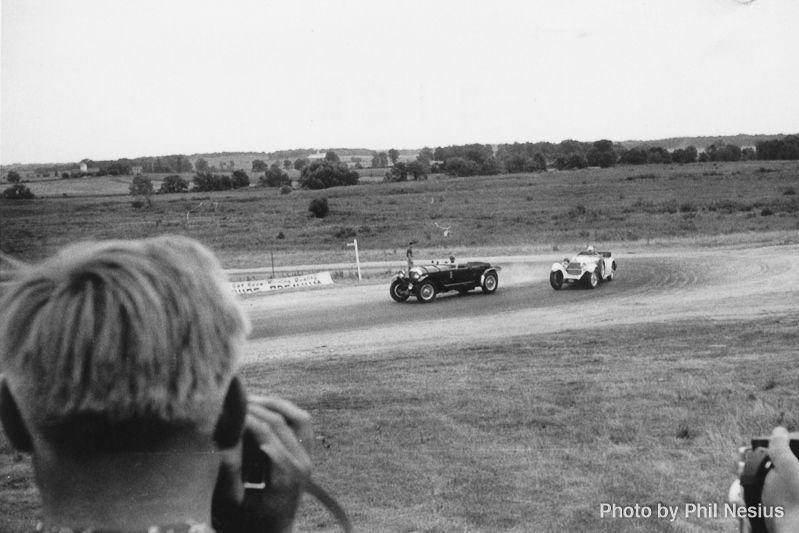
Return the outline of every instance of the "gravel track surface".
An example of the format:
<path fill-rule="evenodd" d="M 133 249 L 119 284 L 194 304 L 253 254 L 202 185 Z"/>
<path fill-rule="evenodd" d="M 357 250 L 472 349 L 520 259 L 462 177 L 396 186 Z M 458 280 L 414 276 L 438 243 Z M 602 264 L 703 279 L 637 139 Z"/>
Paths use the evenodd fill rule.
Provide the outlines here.
<path fill-rule="evenodd" d="M 744 319 L 799 313 L 799 245 L 778 245 L 758 248 L 686 249 L 614 254 L 618 265 L 616 281 L 602 283 L 595 291 L 577 286 L 555 291 L 549 286 L 548 276 L 552 262 L 562 259 L 562 254 L 489 258 L 485 259 L 501 267 L 498 292 L 488 296 L 478 290 L 463 296 L 456 292 L 439 295 L 431 304 L 419 304 L 413 297 L 404 303 L 395 303 L 388 294 L 389 279 L 380 284 L 323 288 L 250 297 L 244 301 L 254 327 L 242 360 L 245 364 L 276 358 L 353 355 L 391 350 L 399 347 L 424 349 L 434 346 L 496 342 L 515 336 L 627 324 L 645 324 L 674 320 L 699 319 L 705 320 Z"/>

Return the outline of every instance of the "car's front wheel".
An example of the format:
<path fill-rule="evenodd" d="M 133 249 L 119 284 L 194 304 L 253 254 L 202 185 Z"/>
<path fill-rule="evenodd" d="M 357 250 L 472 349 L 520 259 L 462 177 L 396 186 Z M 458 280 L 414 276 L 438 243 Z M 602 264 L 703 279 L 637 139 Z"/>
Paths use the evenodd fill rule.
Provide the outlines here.
<path fill-rule="evenodd" d="M 482 290 L 484 293 L 491 294 L 495 292 L 497 288 L 498 284 L 498 278 L 496 274 L 492 272 L 485 275 L 482 286 Z"/>
<path fill-rule="evenodd" d="M 608 277 L 608 281 L 612 281 L 614 279 L 617 266 L 615 261 L 613 261 L 611 265 L 611 269 Z"/>
<path fill-rule="evenodd" d="M 437 293 L 436 287 L 433 283 L 428 281 L 429 282 L 425 282 L 419 287 L 417 295 L 417 300 L 422 303 L 428 303 L 432 301 L 435 297 Z"/>
<path fill-rule="evenodd" d="M 562 288 L 564 280 L 563 273 L 559 270 L 550 273 L 550 283 L 553 289 L 558 290 Z"/>
<path fill-rule="evenodd" d="M 390 294 L 393 299 L 398 302 L 403 302 L 407 300 L 410 295 L 407 289 L 407 284 L 398 279 L 393 281 L 390 287 Z"/>
<path fill-rule="evenodd" d="M 585 275 L 586 284 L 588 288 L 592 289 L 596 288 L 599 284 L 599 280 L 600 278 L 598 272 L 598 268 Z"/>

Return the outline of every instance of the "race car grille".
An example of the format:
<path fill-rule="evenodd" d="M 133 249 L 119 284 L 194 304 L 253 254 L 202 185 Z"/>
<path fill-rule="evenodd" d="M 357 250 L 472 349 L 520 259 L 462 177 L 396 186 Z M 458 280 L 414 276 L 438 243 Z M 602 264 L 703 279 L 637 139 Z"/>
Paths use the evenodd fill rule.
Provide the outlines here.
<path fill-rule="evenodd" d="M 567 268 L 567 273 L 570 275 L 578 275 L 580 274 L 582 270 L 581 265 L 580 263 L 570 263 Z"/>

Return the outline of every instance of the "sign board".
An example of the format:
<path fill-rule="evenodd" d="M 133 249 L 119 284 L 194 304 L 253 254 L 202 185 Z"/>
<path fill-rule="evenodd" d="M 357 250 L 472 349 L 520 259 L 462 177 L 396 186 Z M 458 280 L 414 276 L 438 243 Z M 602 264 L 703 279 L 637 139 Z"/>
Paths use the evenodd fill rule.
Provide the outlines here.
<path fill-rule="evenodd" d="M 329 271 L 319 273 L 295 277 L 266 280 L 258 280 L 235 282 L 231 283 L 233 291 L 240 294 L 244 294 L 294 288 L 333 284 Z"/>

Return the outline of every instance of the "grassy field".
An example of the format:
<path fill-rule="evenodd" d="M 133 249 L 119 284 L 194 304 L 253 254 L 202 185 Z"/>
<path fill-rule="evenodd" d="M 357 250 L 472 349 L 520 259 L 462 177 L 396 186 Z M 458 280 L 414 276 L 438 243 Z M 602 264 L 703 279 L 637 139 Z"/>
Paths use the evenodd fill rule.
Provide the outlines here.
<path fill-rule="evenodd" d="M 344 245 L 357 237 L 362 260 L 402 260 L 407 243 L 415 238 L 419 254 L 462 254 L 466 250 L 528 250 L 586 243 L 665 243 L 674 240 L 799 230 L 799 164 L 795 162 L 745 162 L 725 164 L 696 164 L 681 166 L 650 166 L 466 178 L 439 178 L 421 182 L 364 184 L 321 191 L 295 191 L 284 196 L 274 189 L 254 188 L 229 192 L 155 195 L 152 209 L 133 208 L 130 196 L 109 193 L 105 196 L 59 195 L 28 201 L 4 201 L 0 204 L 1 250 L 24 259 L 39 259 L 68 242 L 84 239 L 125 238 L 171 233 L 193 236 L 215 249 L 229 268 L 264 266 L 271 252 L 277 265 L 352 261 L 352 252 Z M 309 219 L 307 206 L 316 195 L 329 198 L 330 214 L 326 219 Z M 92 178 L 96 191 L 118 188 L 123 178 Z M 34 192 L 44 197 L 48 187 L 64 187 L 62 181 L 37 182 Z M 451 227 L 448 237 L 440 229 Z"/>
<path fill-rule="evenodd" d="M 319 481 L 344 503 L 360 531 L 410 533 L 565 531 L 733 531 L 736 523 L 729 519 L 627 520 L 599 519 L 600 503 L 682 506 L 686 503 L 723 503 L 734 475 L 735 451 L 750 436 L 767 432 L 778 423 L 796 430 L 799 370 L 795 363 L 799 316 L 771 317 L 744 322 L 694 321 L 511 337 L 502 343 L 474 343 L 457 347 L 432 345 L 423 354 L 397 347 L 373 356 L 353 357 L 344 352 L 303 361 L 277 361 L 243 368 L 250 390 L 284 396 L 312 412 L 319 438 L 313 454 Z M 593 244 L 630 246 L 709 245 L 799 239 L 799 164 L 795 162 L 630 167 L 391 184 L 372 183 L 320 192 L 296 191 L 286 195 L 264 189 L 220 193 L 155 196 L 153 209 L 135 209 L 127 195 L 82 195 L 0 203 L 0 250 L 27 260 L 37 260 L 67 243 L 82 239 L 123 238 L 175 233 L 196 237 L 218 251 L 227 267 L 266 267 L 273 251 L 277 266 L 353 260 L 346 243 L 357 237 L 363 260 L 402 260 L 408 240 L 418 239 L 417 255 L 523 254 Z M 15 454 L 0 435 L 0 532 L 27 531 L 39 511 L 29 458 Z M 309 500 L 301 513 L 299 531 L 336 531 L 327 512 Z M 307 203 L 316 195 L 328 196 L 332 214 L 323 220 L 307 218 Z M 447 238 L 435 224 L 453 229 Z"/>
<path fill-rule="evenodd" d="M 799 370 L 795 363 L 799 317 L 737 323 L 671 323 L 646 328 L 630 327 L 516 337 L 503 344 L 477 344 L 457 349 L 438 347 L 422 353 L 398 350 L 376 357 L 354 358 L 344 353 L 310 361 L 288 361 L 244 367 L 244 378 L 253 392 L 281 395 L 310 410 L 315 420 L 317 439 L 314 456 L 318 480 L 340 500 L 362 532 L 560 531 L 733 531 L 732 519 L 681 519 L 674 525 L 663 519 L 599 519 L 601 503 L 681 506 L 687 503 L 723 503 L 734 475 L 735 451 L 751 435 L 766 433 L 777 423 L 796 428 Z M 28 457 L 15 455 L 4 441 L 0 443 L 0 531 L 21 532 L 38 510 Z M 336 531 L 328 513 L 311 500 L 305 500 L 298 531 Z"/>

